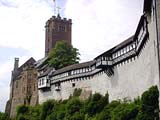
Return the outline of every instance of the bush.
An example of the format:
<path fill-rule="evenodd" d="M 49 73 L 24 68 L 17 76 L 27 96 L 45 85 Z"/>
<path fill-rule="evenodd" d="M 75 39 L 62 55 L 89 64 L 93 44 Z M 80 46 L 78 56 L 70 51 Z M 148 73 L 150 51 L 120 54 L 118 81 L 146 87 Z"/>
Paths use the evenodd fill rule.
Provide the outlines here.
<path fill-rule="evenodd" d="M 41 115 L 40 116 L 41 120 L 45 120 L 46 117 L 53 112 L 56 102 L 53 100 L 48 100 L 48 101 L 43 103 L 41 109 Z"/>
<path fill-rule="evenodd" d="M 93 95 L 91 99 L 88 103 L 87 107 L 86 108 L 86 112 L 91 116 L 95 115 L 96 114 L 101 112 L 108 103 L 109 102 L 108 98 L 109 100 L 108 93 L 103 97 L 103 96 L 98 93 L 97 93 Z"/>
<path fill-rule="evenodd" d="M 79 112 L 77 112 L 72 116 L 71 116 L 69 120 L 84 120 L 84 114 Z"/>
<path fill-rule="evenodd" d="M 152 119 L 153 120 L 153 119 L 156 120 L 154 119 L 158 120 L 159 118 L 159 92 L 157 86 L 152 86 L 150 89 L 142 94 L 141 103 L 141 111 L 138 115 L 138 119 L 141 120 L 139 119 L 143 120 L 147 119 L 148 120 Z"/>
<path fill-rule="evenodd" d="M 63 120 L 64 119 L 66 114 L 65 111 L 59 111 L 57 114 L 57 120 Z"/>
<path fill-rule="evenodd" d="M 82 106 L 82 104 L 78 98 L 74 98 L 69 101 L 68 102 L 66 106 L 66 112 L 70 115 L 72 115 L 77 112 L 80 112 L 80 110 Z"/>
<path fill-rule="evenodd" d="M 0 120 L 9 120 L 9 116 L 5 113 L 0 112 Z"/>
<path fill-rule="evenodd" d="M 18 106 L 16 109 L 17 109 L 16 112 L 17 110 L 17 115 L 21 114 L 25 114 L 29 112 L 29 106 L 23 105 Z"/>
<path fill-rule="evenodd" d="M 77 97 L 73 97 L 70 99 L 63 101 L 58 101 L 50 100 L 46 102 L 41 105 L 35 106 L 37 107 L 19 106 L 17 109 L 17 113 L 16 120 L 158 120 L 159 118 L 158 114 L 159 108 L 159 100 L 158 102 L 159 94 L 158 89 L 155 85 L 147 91 L 143 93 L 141 98 L 139 97 L 132 102 L 133 101 L 122 101 L 124 102 L 118 101 L 113 101 L 109 104 L 109 97 L 108 93 L 104 96 L 101 95 L 97 93 L 93 95 L 91 95 L 88 99 L 84 101 L 79 101 L 81 100 Z M 5 114 L 1 113 L 0 114 L 0 120 L 8 120 Z M 78 96 L 80 90 L 78 89 L 74 94 L 76 95 L 74 96 Z"/>
<path fill-rule="evenodd" d="M 135 119 L 137 115 L 139 110 L 138 109 L 137 105 L 136 105 L 132 103 L 122 103 L 120 104 L 113 110 L 111 116 L 112 114 L 112 119 L 117 120 L 130 120 Z"/>
<path fill-rule="evenodd" d="M 112 101 L 112 102 L 105 106 L 104 110 L 99 114 L 99 120 L 110 120 L 112 116 L 111 117 L 111 113 L 118 105 L 122 104 L 118 101 Z"/>

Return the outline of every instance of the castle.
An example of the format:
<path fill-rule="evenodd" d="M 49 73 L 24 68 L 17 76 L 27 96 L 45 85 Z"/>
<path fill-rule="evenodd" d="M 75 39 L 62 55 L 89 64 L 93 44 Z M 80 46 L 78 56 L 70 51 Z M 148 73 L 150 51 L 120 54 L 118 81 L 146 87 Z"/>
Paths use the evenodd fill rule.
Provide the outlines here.
<path fill-rule="evenodd" d="M 160 23 L 160 0 L 144 0 L 143 14 L 141 17 L 138 25 L 134 35 L 129 38 L 111 49 L 99 55 L 92 60 L 87 62 L 72 65 L 56 70 L 53 68 L 48 66 L 45 61 L 49 52 L 54 46 L 56 42 L 60 39 L 66 40 L 71 45 L 71 20 L 62 19 L 59 15 L 57 17 L 53 16 L 46 24 L 45 56 L 46 57 L 34 63 L 34 68 L 37 73 L 37 94 L 38 98 L 35 98 L 40 104 L 49 99 L 61 100 L 68 99 L 70 95 L 72 95 L 74 90 L 77 88 L 81 88 L 82 90 L 81 97 L 85 99 L 87 97 L 91 94 L 95 93 L 99 93 L 105 95 L 108 91 L 110 101 L 125 98 L 129 99 L 133 99 L 139 96 L 146 90 L 153 85 L 160 87 Z M 17 88 L 13 84 L 13 82 L 16 86 L 16 78 L 12 78 L 11 85 L 11 92 L 12 94 L 7 104 L 12 111 L 16 103 L 12 101 L 18 97 L 12 93 Z M 11 111 L 10 114 L 12 117 L 12 113 Z"/>

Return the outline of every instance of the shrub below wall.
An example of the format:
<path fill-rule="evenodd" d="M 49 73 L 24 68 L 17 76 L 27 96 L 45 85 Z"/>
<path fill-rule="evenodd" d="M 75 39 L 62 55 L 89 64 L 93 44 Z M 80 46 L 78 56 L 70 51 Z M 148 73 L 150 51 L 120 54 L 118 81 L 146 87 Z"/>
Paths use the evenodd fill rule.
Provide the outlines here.
<path fill-rule="evenodd" d="M 45 102 L 41 105 L 35 107 L 23 106 L 18 107 L 17 112 L 16 120 L 159 120 L 159 102 L 158 100 L 159 96 L 159 92 L 157 86 L 154 86 L 142 94 L 141 98 L 139 97 L 133 101 L 126 101 L 128 100 L 120 101 L 112 101 L 111 103 L 107 102 L 109 101 L 109 95 L 107 94 L 103 96 L 97 93 L 91 96 L 86 100 L 83 101 L 78 98 L 80 91 L 78 92 L 71 97 L 70 99 L 64 101 L 60 101 L 50 100 L 46 102 Z"/>

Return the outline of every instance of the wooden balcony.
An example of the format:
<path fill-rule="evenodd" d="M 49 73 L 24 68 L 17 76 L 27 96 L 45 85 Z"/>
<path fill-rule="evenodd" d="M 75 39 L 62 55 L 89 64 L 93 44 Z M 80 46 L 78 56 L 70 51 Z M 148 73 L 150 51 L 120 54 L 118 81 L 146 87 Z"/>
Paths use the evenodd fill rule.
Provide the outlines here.
<path fill-rule="evenodd" d="M 49 80 L 46 79 L 48 78 L 43 77 L 45 78 L 42 78 L 38 79 L 38 89 L 41 89 L 50 88 L 50 84 Z"/>
<path fill-rule="evenodd" d="M 98 59 L 96 62 L 96 68 L 104 68 L 108 66 L 112 66 L 113 62 L 112 60 L 104 60 Z"/>

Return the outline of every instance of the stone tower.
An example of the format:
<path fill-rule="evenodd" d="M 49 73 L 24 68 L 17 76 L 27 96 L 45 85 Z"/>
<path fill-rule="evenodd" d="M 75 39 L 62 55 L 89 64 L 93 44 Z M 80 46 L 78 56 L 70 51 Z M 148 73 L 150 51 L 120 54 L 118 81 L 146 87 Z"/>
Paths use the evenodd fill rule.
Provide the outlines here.
<path fill-rule="evenodd" d="M 58 16 L 53 16 L 46 22 L 45 31 L 46 29 L 45 40 L 45 56 L 47 56 L 52 48 L 54 48 L 57 41 L 63 40 L 69 44 L 71 44 L 71 40 L 72 26 L 72 20 L 70 19 L 67 20 L 66 18 L 61 18 L 60 14 L 56 15 Z"/>
<path fill-rule="evenodd" d="M 10 96 L 8 101 L 7 102 L 5 111 L 11 118 L 16 116 L 16 109 L 18 105 L 29 105 L 33 106 L 38 104 L 38 95 L 37 78 L 37 71 L 35 67 L 35 62 L 36 62 L 34 58 L 31 58 L 27 60 L 24 64 L 19 67 L 19 58 L 15 58 L 14 67 L 13 71 L 12 71 L 10 87 Z"/>

